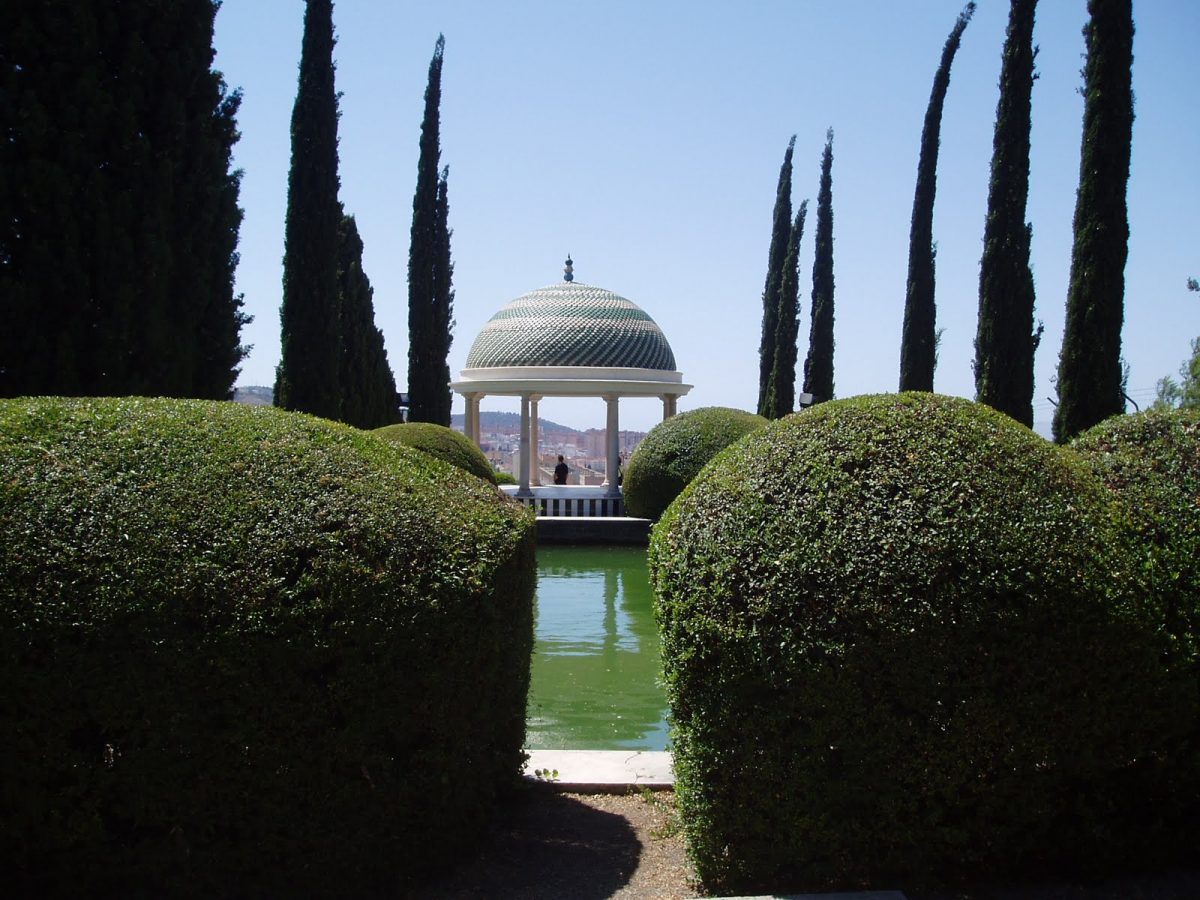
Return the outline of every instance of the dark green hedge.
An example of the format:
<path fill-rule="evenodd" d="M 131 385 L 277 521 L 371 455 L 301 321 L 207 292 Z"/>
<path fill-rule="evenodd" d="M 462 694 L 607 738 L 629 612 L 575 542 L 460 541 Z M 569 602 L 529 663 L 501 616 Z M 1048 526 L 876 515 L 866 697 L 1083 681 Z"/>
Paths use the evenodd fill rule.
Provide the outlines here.
<path fill-rule="evenodd" d="M 637 448 L 626 467 L 623 485 L 626 509 L 630 515 L 657 520 L 669 505 L 708 462 L 727 446 L 749 433 L 766 426 L 768 420 L 752 413 L 724 407 L 706 407 L 682 413 L 655 426 Z"/>
<path fill-rule="evenodd" d="M 496 480 L 493 468 L 479 447 L 464 435 L 448 427 L 432 423 L 402 423 L 376 429 L 373 433 L 394 443 L 414 448 L 495 484 Z"/>
<path fill-rule="evenodd" d="M 1168 410 L 1112 417 L 1077 437 L 1069 446 L 1080 453 L 1102 480 L 1119 496 L 1128 511 L 1129 539 L 1144 557 L 1138 572 L 1146 592 L 1183 659 L 1200 675 L 1200 410 Z"/>
<path fill-rule="evenodd" d="M 1136 415 L 1112 417 L 1077 437 L 1071 445 L 1123 503 L 1126 540 L 1138 556 L 1138 594 L 1147 611 L 1167 636 L 1170 652 L 1165 659 L 1171 670 L 1191 679 L 1200 694 L 1200 410 L 1156 410 Z M 1184 748 L 1170 758 L 1176 767 L 1174 788 L 1169 803 L 1158 801 L 1163 816 L 1200 822 L 1200 717 L 1193 717 Z M 1192 831 L 1193 845 L 1200 845 L 1200 835 Z"/>
<path fill-rule="evenodd" d="M 1157 763 L 1178 745 L 1194 708 L 1194 691 L 1169 681 L 1160 663 L 1161 642 L 1129 595 L 1136 559 L 1122 543 L 1111 496 L 1078 457 L 984 406 L 928 394 L 902 394 L 832 402 L 773 424 L 726 451 L 676 501 L 653 532 L 650 559 L 663 647 L 679 800 L 691 854 L 707 887 L 748 893 L 865 885 L 886 886 L 1097 871 L 1167 849 L 1174 835 L 1154 817 L 1165 786 Z"/>
<path fill-rule="evenodd" d="M 532 636 L 533 522 L 491 487 L 440 462 L 344 426 L 278 410 L 197 401 L 44 399 L 0 401 L 0 772 L 0 864 L 5 890 L 20 895 L 364 896 L 399 892 L 414 873 L 452 857 L 477 836 L 498 795 L 520 772 Z"/>

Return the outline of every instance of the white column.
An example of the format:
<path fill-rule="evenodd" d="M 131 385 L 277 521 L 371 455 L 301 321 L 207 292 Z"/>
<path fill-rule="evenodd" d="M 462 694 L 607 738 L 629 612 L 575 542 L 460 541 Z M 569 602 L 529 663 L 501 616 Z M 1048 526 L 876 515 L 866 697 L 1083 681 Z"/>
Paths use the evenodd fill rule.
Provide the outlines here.
<path fill-rule="evenodd" d="M 476 408 L 477 400 L 477 395 L 473 393 L 464 393 L 463 395 L 465 402 L 464 425 L 464 435 L 478 446 L 479 442 L 479 438 L 478 434 L 475 430 L 475 421 L 474 412 Z"/>
<path fill-rule="evenodd" d="M 518 496 L 532 496 L 529 479 L 530 448 L 529 444 L 530 432 L 530 394 L 521 394 L 521 428 L 519 450 L 519 483 Z"/>
<path fill-rule="evenodd" d="M 618 497 L 622 494 L 618 483 L 617 472 L 619 464 L 619 419 L 618 408 L 619 398 L 615 395 L 604 396 L 607 406 L 606 441 L 607 446 L 606 475 L 607 496 Z"/>
<path fill-rule="evenodd" d="M 480 421 L 480 407 L 481 401 L 485 395 L 480 393 L 476 393 L 473 405 L 472 427 L 475 440 L 480 445 L 482 436 Z"/>
<path fill-rule="evenodd" d="M 541 486 L 540 467 L 540 459 L 538 421 L 538 403 L 541 399 L 540 395 L 531 395 L 530 399 L 531 457 L 532 461 L 530 479 L 531 485 Z"/>

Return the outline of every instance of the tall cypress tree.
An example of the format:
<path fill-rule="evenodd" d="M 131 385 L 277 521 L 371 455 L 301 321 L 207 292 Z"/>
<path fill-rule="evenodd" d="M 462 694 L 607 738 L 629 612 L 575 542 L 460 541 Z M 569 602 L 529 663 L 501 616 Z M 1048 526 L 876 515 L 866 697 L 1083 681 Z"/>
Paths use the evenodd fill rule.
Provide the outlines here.
<path fill-rule="evenodd" d="M 209 70 L 214 57 L 211 42 L 216 4 L 203 0 L 195 6 L 205 10 L 204 42 L 195 44 L 193 70 L 201 75 L 196 82 L 196 97 L 182 105 L 190 134 L 184 143 L 181 170 L 195 175 L 184 179 L 187 190 L 176 193 L 175 246 L 189 246 L 205 263 L 189 272 L 174 266 L 171 293 L 179 303 L 193 310 L 190 396 L 213 399 L 229 399 L 242 360 L 250 350 L 240 341 L 240 329 L 253 318 L 243 312 L 244 298 L 233 289 L 238 258 L 237 245 L 243 213 L 238 204 L 241 172 L 232 168 L 232 147 L 239 137 L 235 118 L 241 102 L 240 91 L 229 92 L 220 74 Z"/>
<path fill-rule="evenodd" d="M 5 327 L 0 328 L 0 394 L 121 394 L 130 392 L 122 348 L 130 346 L 129 317 L 115 315 L 116 298 L 129 296 L 128 275 L 115 282 L 97 279 L 91 260 L 99 270 L 118 252 L 129 262 L 128 232 L 111 221 L 119 203 L 126 206 L 137 196 L 114 167 L 113 143 L 121 144 L 120 122 L 109 114 L 117 103 L 116 85 L 129 86 L 112 48 L 106 46 L 102 19 L 117 13 L 94 4 L 17 0 L 0 5 L 0 181 L 0 292 L 5 308 Z M 101 353 L 117 353 L 105 364 Z"/>
<path fill-rule="evenodd" d="M 362 266 L 363 243 L 353 216 L 344 214 L 339 230 L 338 265 L 339 303 L 341 314 L 341 420 L 357 428 L 372 429 L 399 421 L 395 380 L 388 363 L 383 334 L 375 325 L 372 288 Z"/>
<path fill-rule="evenodd" d="M 1134 113 L 1131 77 L 1134 26 L 1130 0 L 1089 0 L 1090 19 L 1084 30 L 1087 52 L 1084 76 L 1085 107 L 1079 184 L 1074 219 L 1074 240 L 1063 345 L 1060 354 L 1057 389 L 1059 398 L 1053 424 L 1055 440 L 1064 442 L 1105 418 L 1124 411 L 1120 354 L 1124 295 L 1124 271 L 1128 247 L 1127 189 Z"/>
<path fill-rule="evenodd" d="M 1030 263 L 1031 226 L 1025 220 L 1029 180 L 1031 100 L 1036 52 L 1032 42 L 1036 0 L 1012 0 L 1004 50 L 996 121 L 983 255 L 981 261 L 979 307 L 974 366 L 977 400 L 1005 413 L 1028 426 L 1032 427 L 1033 361 L 1040 334 L 1033 329 L 1034 286 Z"/>
<path fill-rule="evenodd" d="M 773 366 L 767 389 L 768 402 L 767 411 L 761 414 L 769 418 L 780 418 L 794 411 L 799 304 L 798 270 L 800 245 L 804 229 L 808 201 L 804 199 L 800 204 L 791 230 L 778 293 L 779 299 Z"/>
<path fill-rule="evenodd" d="M 933 392 L 936 361 L 935 251 L 932 235 L 933 214 L 936 191 L 936 176 L 942 113 L 950 79 L 950 69 L 965 30 L 975 10 L 975 2 L 969 2 L 960 14 L 943 48 L 940 64 L 936 72 L 923 126 L 911 224 L 907 287 L 901 346 L 899 389 Z"/>
<path fill-rule="evenodd" d="M 776 399 L 770 395 L 770 382 L 775 363 L 774 355 L 779 342 L 778 335 L 779 294 L 792 227 L 792 211 L 791 202 L 793 159 L 795 139 L 794 134 L 789 141 L 780 170 L 772 219 L 772 234 L 769 248 L 768 265 L 762 301 L 763 309 L 760 349 L 760 377 L 757 410 L 760 415 L 772 417 L 770 411 L 777 407 Z"/>
<path fill-rule="evenodd" d="M 832 399 L 834 395 L 834 302 L 832 184 L 831 180 L 833 129 L 829 128 L 823 153 L 818 198 L 809 349 L 804 366 L 803 391 L 812 395 L 814 404 Z"/>
<path fill-rule="evenodd" d="M 410 398 L 409 420 L 450 425 L 450 400 L 448 369 L 446 358 L 450 344 L 451 303 L 453 295 L 450 286 L 452 273 L 449 267 L 449 237 L 444 172 L 440 172 L 440 105 L 444 44 L 444 36 L 439 34 L 429 68 L 421 133 L 416 188 L 414 192 L 409 261 L 409 352 L 408 385 Z"/>
<path fill-rule="evenodd" d="M 340 418 L 340 346 L 337 265 L 338 231 L 342 212 L 338 201 L 337 106 L 332 55 L 334 44 L 331 0 L 307 0 L 298 88 L 291 124 L 292 154 L 288 183 L 281 325 L 281 360 L 276 373 L 275 406 L 334 419 Z"/>
<path fill-rule="evenodd" d="M 241 298 L 232 293 L 239 223 L 238 175 L 229 169 L 239 98 L 212 68 L 213 0 L 129 0 L 118 4 L 84 0 L 12 0 L 0 7 L 0 211 L 0 295 L 5 299 L 6 328 L 0 330 L 0 394 L 143 394 L 226 397 L 245 351 L 239 344 Z"/>
<path fill-rule="evenodd" d="M 449 385 L 450 377 L 448 357 L 452 341 L 454 292 L 452 284 L 453 266 L 451 251 L 451 230 L 448 223 L 448 167 L 443 167 L 438 182 L 436 204 L 434 273 L 433 277 L 434 301 L 431 313 L 432 327 L 429 334 L 431 376 L 428 391 L 430 417 L 434 422 L 450 426 L 452 394 Z"/>

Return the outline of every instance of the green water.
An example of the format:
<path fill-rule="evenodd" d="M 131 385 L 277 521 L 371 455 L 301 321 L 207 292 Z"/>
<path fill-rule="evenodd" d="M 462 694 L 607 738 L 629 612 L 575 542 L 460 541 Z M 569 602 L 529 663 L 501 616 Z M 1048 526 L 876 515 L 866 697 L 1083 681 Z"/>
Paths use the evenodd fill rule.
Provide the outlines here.
<path fill-rule="evenodd" d="M 660 682 L 660 641 L 653 615 L 644 548 L 615 547 L 539 547 L 535 642 L 527 724 L 527 746 L 534 749 L 628 749 L 665 750 L 667 745 L 666 702 Z"/>

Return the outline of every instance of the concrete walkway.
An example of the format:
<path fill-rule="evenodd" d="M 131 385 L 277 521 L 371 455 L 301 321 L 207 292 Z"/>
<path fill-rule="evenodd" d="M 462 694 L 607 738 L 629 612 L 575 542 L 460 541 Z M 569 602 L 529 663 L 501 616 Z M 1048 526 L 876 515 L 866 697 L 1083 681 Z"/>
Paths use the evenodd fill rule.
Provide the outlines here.
<path fill-rule="evenodd" d="M 568 793 L 623 793 L 636 789 L 665 790 L 675 785 L 670 752 L 640 751 L 596 751 L 530 750 L 525 776 L 528 780 L 556 791 Z M 907 900 L 900 891 L 868 891 L 864 892 L 785 895 L 734 898 L 730 900 Z"/>
<path fill-rule="evenodd" d="M 622 793 L 635 788 L 662 790 L 672 788 L 674 781 L 670 752 L 661 751 L 598 751 L 530 750 L 526 771 L 526 778 L 545 784 L 558 791 L 578 793 Z"/>

